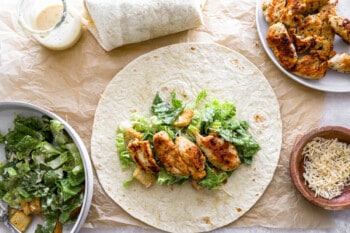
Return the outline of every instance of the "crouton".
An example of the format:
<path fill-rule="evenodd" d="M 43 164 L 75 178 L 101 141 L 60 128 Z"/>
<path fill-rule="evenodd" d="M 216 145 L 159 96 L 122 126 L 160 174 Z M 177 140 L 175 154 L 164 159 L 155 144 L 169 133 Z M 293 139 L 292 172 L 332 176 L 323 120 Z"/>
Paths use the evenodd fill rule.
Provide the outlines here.
<path fill-rule="evenodd" d="M 54 229 L 53 233 L 62 233 L 62 229 L 63 227 L 61 222 L 57 221 Z"/>
<path fill-rule="evenodd" d="M 25 232 L 29 225 L 30 225 L 32 218 L 30 215 L 26 215 L 23 211 L 17 210 L 10 218 L 10 223 L 20 231 L 23 232 Z"/>
<path fill-rule="evenodd" d="M 33 214 L 40 214 L 41 212 L 41 203 L 40 198 L 36 198 L 32 200 L 29 203 L 30 212 Z"/>

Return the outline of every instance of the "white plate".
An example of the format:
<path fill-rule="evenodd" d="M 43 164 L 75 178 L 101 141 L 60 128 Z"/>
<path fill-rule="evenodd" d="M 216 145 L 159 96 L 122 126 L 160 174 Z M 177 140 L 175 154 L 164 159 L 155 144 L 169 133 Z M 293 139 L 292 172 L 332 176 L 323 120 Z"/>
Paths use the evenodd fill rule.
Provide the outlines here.
<path fill-rule="evenodd" d="M 83 204 L 79 215 L 75 223 L 69 224 L 64 225 L 63 229 L 63 233 L 76 233 L 80 230 L 84 223 L 88 213 L 91 203 L 93 192 L 93 172 L 91 163 L 88 152 L 82 140 L 70 125 L 65 121 L 61 118 L 55 114 L 49 111 L 38 106 L 27 103 L 22 102 L 10 101 L 0 101 L 0 131 L 2 134 L 6 134 L 10 128 L 13 128 L 13 122 L 16 115 L 21 115 L 27 117 L 32 117 L 30 116 L 39 117 L 45 115 L 53 119 L 55 119 L 63 123 L 67 132 L 72 138 L 74 142 L 78 147 L 80 153 L 82 157 L 84 166 L 85 174 L 85 192 Z M 26 232 L 31 233 L 35 232 L 35 229 L 38 223 L 42 223 L 42 220 L 39 218 L 35 218 L 29 226 Z M 4 146 L 0 144 L 0 162 L 5 161 L 5 155 Z M 3 224 L 0 228 L 1 233 L 2 232 Z"/>
<path fill-rule="evenodd" d="M 282 67 L 278 62 L 276 58 L 271 50 L 268 46 L 266 40 L 266 36 L 269 25 L 265 20 L 262 13 L 262 5 L 265 0 L 257 0 L 257 6 L 256 15 L 257 27 L 259 36 L 264 48 L 268 55 L 277 67 L 284 73 L 289 77 L 298 82 L 306 86 L 317 90 L 329 92 L 350 92 L 350 75 L 328 70 L 326 76 L 319 80 L 311 80 L 305 79 L 291 73 Z M 338 4 L 337 9 L 338 14 L 346 17 L 350 18 L 350 1 L 346 0 L 339 0 Z M 345 52 L 350 53 L 350 46 L 343 42 L 340 37 L 336 36 L 334 44 L 334 50 L 338 52 Z"/>

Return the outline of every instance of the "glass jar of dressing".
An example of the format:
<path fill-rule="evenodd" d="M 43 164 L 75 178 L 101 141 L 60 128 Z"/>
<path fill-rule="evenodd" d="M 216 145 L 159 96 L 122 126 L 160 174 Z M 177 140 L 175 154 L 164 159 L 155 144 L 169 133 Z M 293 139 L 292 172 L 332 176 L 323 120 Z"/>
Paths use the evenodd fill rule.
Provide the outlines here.
<path fill-rule="evenodd" d="M 82 32 L 82 27 L 81 18 L 77 11 L 72 7 L 68 7 L 66 0 L 20 0 L 18 8 L 18 21 L 24 30 L 26 32 L 33 36 L 37 41 L 47 48 L 55 50 L 63 50 L 71 47 L 80 39 Z"/>

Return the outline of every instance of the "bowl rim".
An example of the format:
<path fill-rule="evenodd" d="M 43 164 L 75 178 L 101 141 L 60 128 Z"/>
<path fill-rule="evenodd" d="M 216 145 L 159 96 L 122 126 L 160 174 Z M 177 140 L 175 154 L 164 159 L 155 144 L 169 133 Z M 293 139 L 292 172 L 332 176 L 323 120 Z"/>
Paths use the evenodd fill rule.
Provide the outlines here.
<path fill-rule="evenodd" d="M 39 114 L 46 115 L 51 118 L 56 119 L 61 122 L 64 126 L 66 131 L 72 138 L 74 142 L 77 146 L 81 155 L 84 167 L 85 177 L 84 197 L 82 206 L 79 214 L 70 232 L 73 233 L 78 233 L 84 224 L 88 214 L 91 205 L 93 193 L 93 171 L 91 162 L 89 154 L 87 149 L 83 141 L 76 131 L 62 118 L 54 113 L 43 107 L 28 102 L 20 101 L 0 101 L 0 111 L 2 107 L 3 109 L 9 108 L 18 108 L 30 110 L 33 110 L 39 113 Z"/>
<path fill-rule="evenodd" d="M 350 208 L 350 186 L 347 186 L 346 190 L 339 196 L 329 200 L 325 198 L 319 196 L 315 197 L 315 192 L 310 189 L 305 183 L 304 178 L 300 169 L 303 163 L 303 156 L 298 157 L 299 152 L 301 152 L 302 148 L 309 142 L 314 138 L 323 134 L 331 131 L 338 135 L 348 135 L 349 139 L 346 143 L 350 144 L 350 129 L 342 126 L 334 125 L 327 126 L 323 126 L 312 129 L 297 140 L 292 149 L 290 156 L 290 174 L 293 182 L 295 186 L 301 195 L 306 199 L 313 204 L 328 210 L 344 210 Z M 347 195 L 347 200 L 340 203 L 336 201 L 340 199 L 345 194 Z M 328 137 L 331 138 L 336 138 L 334 137 Z M 343 139 L 339 141 L 344 141 Z"/>

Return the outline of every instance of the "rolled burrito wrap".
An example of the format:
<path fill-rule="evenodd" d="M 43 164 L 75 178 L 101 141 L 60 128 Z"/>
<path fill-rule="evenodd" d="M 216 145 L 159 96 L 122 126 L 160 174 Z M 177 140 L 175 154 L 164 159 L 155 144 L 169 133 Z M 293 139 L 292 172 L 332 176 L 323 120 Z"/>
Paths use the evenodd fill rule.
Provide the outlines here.
<path fill-rule="evenodd" d="M 202 14 L 202 10 L 205 0 L 116 0 L 85 0 L 85 17 L 87 20 L 87 28 L 94 36 L 102 47 L 107 51 L 128 44 L 135 43 L 166 35 L 175 33 L 197 27 L 203 24 Z"/>

